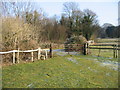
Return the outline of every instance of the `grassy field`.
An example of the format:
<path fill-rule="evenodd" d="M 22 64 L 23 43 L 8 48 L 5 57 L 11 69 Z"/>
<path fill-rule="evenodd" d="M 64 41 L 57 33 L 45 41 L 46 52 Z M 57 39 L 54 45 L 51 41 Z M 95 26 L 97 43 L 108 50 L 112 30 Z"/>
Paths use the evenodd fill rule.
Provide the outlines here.
<path fill-rule="evenodd" d="M 103 50 L 101 49 L 99 54 L 99 49 L 90 49 L 90 51 L 91 53 L 89 54 L 93 55 L 98 56 L 98 55 L 102 57 L 114 58 L 113 57 L 113 50 L 105 50 L 107 49 Z"/>
<path fill-rule="evenodd" d="M 3 82 L 2 80 L 3 88 L 118 88 L 118 65 L 117 67 L 115 63 L 118 63 L 118 59 L 113 58 L 113 50 L 101 50 L 100 53 L 99 52 L 99 50 L 93 49 L 90 50 L 91 53 L 90 54 L 85 56 L 83 55 L 78 54 L 74 55 L 69 55 L 65 53 L 61 52 L 57 53 L 55 51 L 54 55 L 55 54 L 54 58 L 49 59 L 45 60 L 38 60 L 34 62 L 22 63 L 10 66 L 4 66 L 3 69 L 2 76 Z M 99 42 L 103 43 L 107 42 L 110 42 L 115 43 L 116 41 L 116 39 L 99 39 L 98 43 Z M 109 47 L 113 47 L 111 46 L 106 46 Z M 98 47 L 100 46 L 96 46 L 94 47 Z M 98 53 L 99 54 L 99 58 L 98 55 Z"/>
<path fill-rule="evenodd" d="M 98 56 L 98 55 L 102 57 L 106 57 L 113 58 L 114 56 L 114 51 L 109 49 L 101 49 L 99 54 L 99 49 L 90 49 L 91 55 L 95 55 Z M 97 39 L 97 42 L 95 43 L 105 43 L 109 45 L 110 44 L 117 44 L 118 42 L 118 38 L 107 38 L 103 39 Z M 113 48 L 113 46 L 89 46 L 92 47 L 105 48 Z M 118 52 L 118 51 L 117 50 L 117 52 Z"/>
<path fill-rule="evenodd" d="M 102 63 L 99 61 L 103 61 L 103 59 L 103 58 L 99 57 L 88 56 L 78 55 L 65 55 L 63 56 L 55 56 L 54 58 L 42 61 L 43 60 L 34 61 L 36 62 L 31 62 L 23 64 L 18 64 L 10 66 L 4 66 L 3 69 L 3 88 L 117 88 L 118 86 L 118 71 L 110 68 L 113 67 L 108 65 L 106 66 Z M 110 60 L 112 59 L 107 58 L 104 58 L 105 61 L 106 60 Z M 117 61 L 114 59 L 113 58 L 112 61 Z"/>
<path fill-rule="evenodd" d="M 118 43 L 119 38 L 106 38 L 104 39 L 97 39 L 97 43 Z"/>

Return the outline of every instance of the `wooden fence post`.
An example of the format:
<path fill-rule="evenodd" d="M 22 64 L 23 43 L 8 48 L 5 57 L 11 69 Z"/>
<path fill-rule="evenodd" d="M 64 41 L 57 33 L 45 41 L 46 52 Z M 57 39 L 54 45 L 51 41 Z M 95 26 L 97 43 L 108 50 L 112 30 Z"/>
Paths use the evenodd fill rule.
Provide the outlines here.
<path fill-rule="evenodd" d="M 115 58 L 115 45 L 113 45 L 113 58 Z"/>
<path fill-rule="evenodd" d="M 31 61 L 33 61 L 33 50 L 31 53 Z"/>
<path fill-rule="evenodd" d="M 83 46 L 83 54 L 86 55 L 86 42 Z"/>
<path fill-rule="evenodd" d="M 52 58 L 52 45 L 50 43 L 50 58 Z"/>
<path fill-rule="evenodd" d="M 89 47 L 88 49 L 89 45 L 88 42 L 87 44 L 86 42 L 86 54 L 89 54 Z"/>
<path fill-rule="evenodd" d="M 15 64 L 15 52 L 13 52 L 13 64 Z"/>
<path fill-rule="evenodd" d="M 101 49 L 99 49 L 98 58 L 100 55 Z"/>
<path fill-rule="evenodd" d="M 68 44 L 68 49 L 67 47 L 68 51 L 68 54 L 71 54 L 69 53 L 70 49 L 70 44 Z"/>
<path fill-rule="evenodd" d="M 115 56 L 117 59 L 118 55 L 117 50 L 118 46 L 116 43 L 116 56 Z"/>
<path fill-rule="evenodd" d="M 45 50 L 45 56 L 47 60 L 47 50 Z"/>
<path fill-rule="evenodd" d="M 41 53 L 41 48 L 39 46 L 38 51 L 38 59 L 40 59 Z"/>
<path fill-rule="evenodd" d="M 19 63 L 19 49 L 18 47 L 17 59 L 17 63 Z"/>

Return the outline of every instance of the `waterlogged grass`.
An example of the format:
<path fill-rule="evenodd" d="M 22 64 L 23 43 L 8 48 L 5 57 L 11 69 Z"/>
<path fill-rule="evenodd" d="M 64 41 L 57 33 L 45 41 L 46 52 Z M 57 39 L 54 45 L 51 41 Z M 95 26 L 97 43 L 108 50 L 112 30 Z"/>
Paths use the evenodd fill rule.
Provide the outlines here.
<path fill-rule="evenodd" d="M 79 55 L 75 56 L 76 55 L 67 55 L 65 56 L 57 56 L 51 59 L 46 60 L 42 61 L 42 60 L 37 61 L 24 64 L 20 64 L 9 66 L 7 66 L 3 67 L 3 88 L 117 88 L 118 86 L 118 71 L 113 70 L 105 66 L 102 66 L 100 62 L 96 62 L 93 60 L 97 57 Z"/>

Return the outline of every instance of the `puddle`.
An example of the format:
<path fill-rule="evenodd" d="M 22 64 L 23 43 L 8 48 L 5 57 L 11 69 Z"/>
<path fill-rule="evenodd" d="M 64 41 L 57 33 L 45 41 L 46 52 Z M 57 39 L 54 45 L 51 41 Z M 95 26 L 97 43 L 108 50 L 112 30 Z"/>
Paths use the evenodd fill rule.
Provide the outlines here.
<path fill-rule="evenodd" d="M 68 54 L 64 52 L 57 52 L 56 54 L 60 56 L 64 56 Z"/>
<path fill-rule="evenodd" d="M 58 55 L 60 56 L 64 56 L 69 54 L 70 55 L 81 55 L 77 52 L 68 52 L 70 53 L 64 51 L 66 50 L 63 49 L 56 49 L 52 51 L 54 52 Z"/>
<path fill-rule="evenodd" d="M 63 49 L 57 49 L 53 50 L 53 52 L 65 52 L 65 50 Z"/>
<path fill-rule="evenodd" d="M 62 51 L 57 52 L 56 50 L 56 54 L 60 56 L 71 55 L 81 55 L 79 53 L 75 52 L 68 52 L 70 53 Z"/>

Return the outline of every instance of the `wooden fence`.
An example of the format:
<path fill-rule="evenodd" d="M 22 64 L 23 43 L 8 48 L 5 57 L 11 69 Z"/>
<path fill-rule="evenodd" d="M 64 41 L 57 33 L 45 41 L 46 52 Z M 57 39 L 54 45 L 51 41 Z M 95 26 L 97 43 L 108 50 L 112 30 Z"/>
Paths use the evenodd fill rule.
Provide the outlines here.
<path fill-rule="evenodd" d="M 118 50 L 120 50 L 120 45 L 116 44 L 100 44 L 98 43 L 93 45 L 89 45 L 88 43 L 83 44 L 85 45 L 77 44 L 65 44 L 65 49 L 67 52 L 72 51 L 77 51 L 81 52 L 85 55 L 89 54 L 89 49 L 99 49 L 99 52 L 102 48 L 103 49 L 113 50 L 113 57 L 116 58 L 118 57 Z M 20 49 L 16 50 L 9 51 L 5 52 L 0 52 L 0 55 L 9 54 L 7 53 L 12 53 L 13 54 L 12 61 L 14 65 L 17 61 L 18 64 L 20 60 L 20 53 L 31 53 L 31 61 L 34 61 L 34 52 L 38 52 L 37 55 L 38 57 L 36 58 L 40 59 L 42 56 L 44 60 L 48 58 L 48 50 L 49 52 L 50 58 L 52 58 L 52 49 L 53 45 L 50 44 L 50 48 L 48 49 L 42 49 L 39 47 L 38 49 L 32 50 L 21 51 Z M 95 46 L 113 46 L 111 47 L 93 47 Z M 45 55 L 41 55 L 43 54 L 40 52 L 45 52 Z"/>
<path fill-rule="evenodd" d="M 74 51 L 79 52 L 77 51 L 82 51 L 84 45 L 80 44 L 64 44 L 65 51 L 69 52 L 70 51 Z"/>
<path fill-rule="evenodd" d="M 118 57 L 118 51 L 120 50 L 119 46 L 120 48 L 120 45 L 116 44 L 105 44 L 97 43 L 93 45 L 90 45 L 86 46 L 86 52 L 88 50 L 89 52 L 89 49 L 99 49 L 99 53 L 101 49 L 103 49 L 106 50 L 104 49 L 113 50 L 113 57 L 116 58 Z M 100 47 L 102 46 L 113 46 L 111 47 Z M 94 46 L 98 46 L 99 47 L 94 47 Z"/>
<path fill-rule="evenodd" d="M 42 56 L 44 60 L 48 58 L 48 53 L 49 49 L 42 49 L 39 47 L 38 49 L 32 50 L 21 51 L 20 49 L 16 50 L 9 51 L 5 52 L 0 52 L 0 55 L 8 54 L 9 53 L 13 53 L 13 60 L 12 61 L 14 65 L 16 62 L 19 63 L 20 59 L 19 56 L 21 52 L 27 53 L 31 53 L 31 61 L 34 61 L 34 57 L 33 59 L 34 55 L 33 53 L 36 52 L 38 52 L 38 59 L 42 58 L 40 57 Z M 45 52 L 45 55 L 42 55 L 41 52 Z M 16 53 L 17 53 L 17 54 L 16 55 Z M 17 60 L 16 59 L 17 57 Z"/>

